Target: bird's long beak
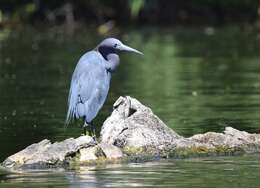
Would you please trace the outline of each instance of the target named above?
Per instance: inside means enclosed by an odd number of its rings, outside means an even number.
[[[145,55],[143,53],[137,50],[126,45],[123,44],[121,45],[117,48],[121,51],[133,52],[141,55]]]

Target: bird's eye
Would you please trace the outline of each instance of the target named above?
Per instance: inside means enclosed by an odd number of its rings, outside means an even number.
[[[114,47],[115,49],[118,45],[116,42],[114,45]]]

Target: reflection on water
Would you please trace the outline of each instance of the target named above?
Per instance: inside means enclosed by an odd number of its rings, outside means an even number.
[[[215,29],[210,33],[205,32],[204,28],[177,28],[169,29],[141,28],[137,30],[122,30],[118,36],[127,44],[142,51],[145,55],[141,57],[129,54],[121,54],[121,66],[113,76],[111,87],[107,102],[98,116],[94,123],[100,127],[105,118],[110,114],[113,102],[121,95],[129,95],[135,97],[148,106],[168,125],[180,134],[187,136],[208,131],[222,131],[225,126],[230,126],[251,132],[260,132],[260,55],[260,44],[256,33],[230,26]],[[11,32],[2,32],[0,39],[0,145],[1,151],[0,160],[34,142],[47,138],[55,141],[81,134],[80,122],[64,128],[64,121],[66,113],[68,92],[70,79],[76,63],[79,58],[86,50],[94,48],[102,38],[96,35],[93,30],[81,31],[73,36],[66,36],[62,31],[54,29],[38,30],[32,28]],[[171,180],[176,174],[181,173],[189,178],[191,174],[184,173],[182,168],[178,169],[174,167],[175,162],[171,166],[160,164],[156,167],[145,167],[137,168],[140,164],[128,172],[131,166],[120,166],[120,172],[115,166],[108,170],[91,170],[75,172],[61,172],[52,176],[35,172],[36,180],[32,180],[31,186],[36,181],[45,182],[46,178],[51,185],[63,186],[63,184],[69,185],[71,180],[75,185],[77,181],[83,182],[87,179],[86,184],[95,186],[102,181],[104,185],[113,187],[117,185],[109,181],[119,178],[118,173],[123,176],[122,182],[133,182],[132,186],[143,184],[135,178],[142,179],[141,173],[147,174],[146,178],[156,178],[150,181],[153,184],[159,184],[165,181],[168,186],[167,180],[176,182],[176,185],[182,185],[189,182],[181,180]],[[29,181],[25,173],[2,176],[4,182]],[[232,174],[227,170],[215,174],[214,165],[205,170],[210,174],[223,177]],[[158,176],[152,174],[157,173],[158,167],[161,171]],[[255,172],[259,168],[252,167]]]
[[[93,187],[93,188],[100,187],[170,187],[220,187],[224,188],[237,187],[245,188],[254,187],[259,184],[260,168],[260,164],[259,157],[255,156],[245,156],[243,157],[229,157],[207,158],[159,161],[143,163],[121,164],[93,167],[82,167],[76,170],[68,171],[59,170],[39,171],[31,171],[15,173],[0,175],[1,179],[0,187],[25,187],[35,187],[41,185],[41,187],[62,187],[66,188]]]

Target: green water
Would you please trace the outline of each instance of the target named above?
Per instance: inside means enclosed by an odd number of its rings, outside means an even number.
[[[104,166],[92,167],[82,167],[76,170],[65,170],[60,169],[45,171],[33,171],[10,173],[0,174],[1,181],[0,186],[6,188],[13,187],[18,188],[29,187],[27,188],[40,187],[46,188],[57,187],[73,188],[84,187],[177,187],[179,188],[184,187],[211,188],[215,187],[228,188],[255,188],[259,186],[260,166],[259,157],[253,156],[245,156],[243,157],[226,157],[178,160],[158,161],[143,163],[117,164]]]
[[[247,30],[236,26],[228,26],[214,29],[201,27],[193,28],[180,27],[159,29],[151,27],[147,28],[126,29],[118,29],[115,34],[127,44],[143,52],[146,55],[142,57],[131,54],[121,54],[121,65],[113,76],[110,91],[107,102],[95,120],[95,124],[100,127],[102,123],[111,112],[113,102],[121,95],[129,95],[136,98],[153,109],[156,114],[169,126],[181,135],[188,136],[209,131],[223,131],[224,127],[229,126],[250,132],[260,133],[260,39],[258,34],[251,29]],[[96,34],[96,30],[87,28],[79,31],[72,36],[68,35],[61,29],[20,28],[16,31],[1,30],[0,35],[0,156],[1,161],[8,156],[22,149],[28,145],[46,138],[56,141],[80,135],[82,131],[79,122],[64,129],[64,123],[70,78],[77,61],[84,52],[95,47],[103,37]],[[260,173],[260,156],[240,157],[160,161],[138,164],[129,164],[92,168],[83,168],[76,171],[54,170],[50,172],[42,171],[11,174],[0,173],[0,187],[36,187],[39,183],[44,187],[79,187],[87,185],[91,187],[151,186],[158,185],[165,187],[256,187]]]

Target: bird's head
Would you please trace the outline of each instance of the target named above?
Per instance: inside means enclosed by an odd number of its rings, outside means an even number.
[[[122,52],[131,52],[143,55],[143,53],[122,43],[121,41],[115,38],[108,38],[104,40],[97,46],[97,50],[104,56],[107,56],[108,54]]]

